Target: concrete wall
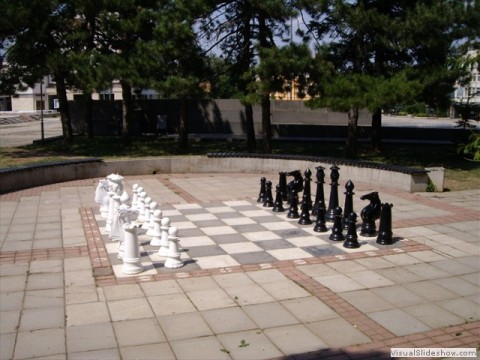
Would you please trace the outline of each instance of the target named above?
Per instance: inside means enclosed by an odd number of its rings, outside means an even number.
[[[284,171],[312,169],[319,165],[329,168],[331,164],[309,161],[263,158],[215,158],[200,156],[190,156],[186,157],[163,157],[105,161],[77,164],[60,164],[56,166],[40,166],[28,168],[17,171],[5,171],[0,174],[0,193],[6,193],[32,187],[78,179],[84,179],[100,177],[104,177],[111,173],[118,173],[124,175],[159,174],[164,173],[207,173],[240,172],[255,172],[255,173]],[[409,192],[421,192],[426,190],[429,176],[425,173],[411,175],[393,171],[344,165],[340,165],[342,178],[355,180],[375,184],[386,184],[390,187]]]
[[[244,107],[238,99],[217,99],[214,100],[191,101],[188,108],[189,124],[189,132],[195,134],[216,134],[245,135],[246,131]],[[282,135],[281,128],[289,125],[318,126],[347,126],[347,114],[329,111],[328,109],[311,109],[305,106],[305,101],[271,101],[272,121],[274,135]],[[157,115],[167,115],[168,132],[177,133],[179,114],[179,102],[175,100],[136,100],[138,107],[135,113],[136,134],[155,133]],[[120,101],[94,101],[94,119],[95,133],[99,135],[118,133],[121,122],[122,109]],[[74,101],[70,103],[72,120],[74,131],[80,133],[84,131],[83,124],[83,115],[84,109],[81,101]],[[261,135],[261,106],[253,106],[254,127],[257,135]],[[371,114],[367,111],[360,111],[359,126],[370,126],[371,120]]]

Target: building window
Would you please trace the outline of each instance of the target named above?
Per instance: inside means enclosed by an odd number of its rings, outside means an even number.
[[[114,100],[114,94],[112,93],[100,93],[99,95],[99,99],[102,100]]]

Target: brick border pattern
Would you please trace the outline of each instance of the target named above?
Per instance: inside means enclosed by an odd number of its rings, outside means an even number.
[[[63,259],[68,258],[88,256],[89,254],[89,250],[87,246],[74,246],[76,247],[61,248],[39,249],[26,250],[12,251],[0,252],[0,260],[2,264],[12,264],[32,261],[35,260],[42,260]]]

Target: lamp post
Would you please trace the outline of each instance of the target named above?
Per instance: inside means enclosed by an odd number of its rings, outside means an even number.
[[[40,100],[40,107],[41,125],[41,137],[42,143],[44,140],[44,128],[43,109],[43,77],[40,82],[40,95],[41,99]]]

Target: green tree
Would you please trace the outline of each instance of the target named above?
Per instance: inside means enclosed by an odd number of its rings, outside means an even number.
[[[222,51],[224,56],[232,65],[232,73],[237,75],[237,86],[243,95],[241,99],[245,107],[245,117],[248,151],[255,151],[256,147],[252,105],[257,103],[261,103],[262,113],[262,130],[263,150],[271,153],[270,93],[268,87],[259,85],[263,80],[255,68],[261,61],[261,50],[276,47],[276,37],[281,37],[288,29],[288,19],[295,14],[292,1],[280,0],[267,1],[253,0],[230,1],[216,1],[215,9],[210,16],[203,21],[201,29],[206,39],[213,42],[212,48],[218,46]]]
[[[11,34],[10,39],[11,43],[6,52],[8,66],[2,70],[2,82],[10,83],[10,89],[14,90],[21,86],[32,86],[46,75],[52,75],[55,82],[59,103],[59,109],[61,120],[64,140],[70,144],[73,140],[72,128],[66,93],[67,85],[71,77],[71,64],[68,56],[73,49],[70,39],[72,22],[74,18],[67,3],[53,0],[45,1],[32,0],[32,1],[20,1],[8,4],[9,12],[15,13],[17,10],[23,17],[19,20],[15,20],[10,29]]]
[[[312,88],[316,99],[309,103],[313,106],[326,106],[348,113],[348,131],[346,143],[346,157],[354,157],[356,153],[356,145],[358,114],[359,108],[367,108],[373,113],[372,120],[373,148],[378,151],[380,147],[381,111],[403,101],[416,101],[421,100],[429,104],[440,106],[444,105],[455,79],[456,75],[448,66],[448,57],[456,40],[461,36],[457,29],[464,19],[465,9],[455,1],[443,0],[408,1],[396,0],[385,1],[373,0],[344,1],[340,0],[307,1],[303,4],[313,19],[307,24],[312,34],[321,44],[317,51],[316,60],[326,72],[317,72],[313,81],[317,84]]]

